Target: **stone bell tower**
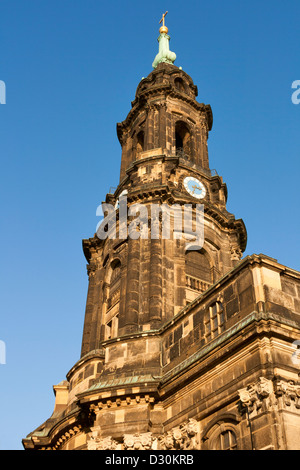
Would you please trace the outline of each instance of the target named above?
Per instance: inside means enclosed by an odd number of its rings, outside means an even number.
[[[116,206],[120,197],[126,193],[128,208],[137,204],[145,206],[150,217],[152,216],[150,206],[196,205],[201,202],[204,206],[204,243],[200,250],[186,250],[186,243],[172,235],[167,239],[153,237],[150,228],[146,239],[134,239],[130,238],[101,240],[96,236],[83,242],[84,252],[87,259],[90,285],[88,297],[82,348],[83,355],[99,347],[102,341],[130,333],[157,329],[170,320],[190,301],[207,289],[236,264],[246,247],[246,231],[242,220],[237,220],[226,210],[227,188],[221,177],[209,167],[207,142],[213,121],[211,106],[196,102],[197,89],[189,75],[171,63],[175,55],[168,50],[169,39],[166,26],[161,26],[159,42],[166,41],[163,53],[159,53],[154,63],[155,69],[139,83],[131,109],[124,121],[117,124],[117,133],[122,149],[120,183],[114,194],[107,194],[106,202]]]
[[[296,401],[297,374],[289,358],[292,340],[300,336],[296,312],[300,313],[300,273],[284,268],[271,258],[256,255],[240,260],[246,246],[247,235],[243,221],[226,210],[227,188],[221,176],[210,167],[207,141],[213,122],[211,106],[197,101],[198,91],[190,76],[173,64],[177,56],[169,50],[169,37],[163,14],[159,38],[159,51],[153,62],[153,71],[139,83],[127,117],[116,126],[122,152],[119,185],[115,191],[106,195],[105,208],[112,208],[93,237],[83,241],[83,249],[87,262],[89,282],[80,358],[67,374],[66,379],[54,387],[56,399],[53,415],[22,442],[27,449],[97,449],[101,450],[164,449],[221,449],[284,448],[289,444],[278,433],[278,426],[284,428],[283,418],[284,408],[280,409],[275,397],[283,394],[285,380],[292,382],[289,386]],[[194,230],[200,206],[203,231],[200,244]],[[187,207],[193,217],[191,225],[185,231],[184,211]],[[166,219],[170,230],[166,235],[163,228]],[[295,412],[295,424],[300,425],[300,419]]]

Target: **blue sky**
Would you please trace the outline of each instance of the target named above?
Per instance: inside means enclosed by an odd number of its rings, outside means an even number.
[[[50,0],[0,0],[0,79],[6,83],[6,105],[0,105],[1,211],[1,307],[0,340],[5,341],[7,356],[5,365],[0,365],[0,449],[22,449],[21,439],[52,415],[54,401],[52,385],[59,383],[79,358],[87,289],[86,263],[82,250],[82,239],[93,237],[97,224],[96,209],[112,186],[118,186],[121,150],[116,133],[116,123],[124,120],[129,111],[139,81],[151,72],[151,64],[158,50],[158,22],[164,12],[169,11],[166,20],[171,38],[170,47],[177,55],[176,64],[191,76],[198,87],[198,101],[211,105],[215,118],[209,141],[210,165],[222,175],[228,187],[228,210],[244,220],[249,235],[246,254],[263,253],[296,270],[300,270],[299,239],[299,138],[300,106],[292,103],[292,81],[300,80],[299,53],[299,25],[300,5],[298,0],[265,0],[155,1]]]

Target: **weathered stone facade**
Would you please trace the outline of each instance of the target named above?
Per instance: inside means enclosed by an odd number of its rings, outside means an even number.
[[[300,449],[300,383],[296,341],[300,339],[300,273],[281,265],[275,260],[263,255],[253,255],[242,259],[247,239],[245,225],[226,210],[227,188],[221,176],[209,168],[207,141],[212,125],[211,107],[196,102],[197,88],[188,75],[174,65],[162,63],[148,76],[140,82],[128,117],[116,127],[122,148],[120,183],[115,192],[106,196],[106,203],[114,205],[120,214],[122,201],[119,196],[125,193],[127,209],[138,203],[151,213],[151,204],[179,206],[190,204],[194,212],[198,201],[185,189],[184,180],[189,176],[199,179],[205,188],[204,204],[204,243],[201,249],[187,251],[187,239],[161,236],[162,217],[159,213],[155,219],[160,235],[153,239],[152,224],[147,224],[148,237],[134,239],[130,237],[101,239],[96,235],[82,243],[88,266],[89,284],[81,353],[81,357],[68,373],[65,381],[54,387],[56,402],[53,416],[23,440],[25,449],[150,450],[271,449]],[[117,216],[116,228],[121,229]],[[177,217],[173,213],[171,225]]]

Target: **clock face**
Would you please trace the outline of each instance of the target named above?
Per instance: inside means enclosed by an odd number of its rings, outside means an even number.
[[[188,193],[194,197],[198,199],[200,199],[204,198],[206,194],[206,190],[205,187],[201,181],[194,177],[186,177],[184,180],[184,186]]]

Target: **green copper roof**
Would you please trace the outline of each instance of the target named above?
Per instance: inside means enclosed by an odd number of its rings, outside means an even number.
[[[158,37],[159,47],[159,51],[154,60],[152,66],[154,68],[156,68],[158,64],[162,62],[166,63],[173,64],[176,58],[176,54],[173,52],[169,50],[169,44],[170,36],[166,33],[168,33],[168,29],[165,25],[164,20],[165,22],[165,17],[168,12],[166,12],[162,17],[162,18],[159,23],[163,22],[163,26],[160,29],[160,36]]]
[[[159,43],[159,51],[154,60],[152,66],[154,68],[156,68],[159,63],[163,62],[171,64],[175,61],[176,57],[175,53],[170,51],[169,48],[169,41],[170,37],[169,35],[165,33],[161,33],[158,39]]]

